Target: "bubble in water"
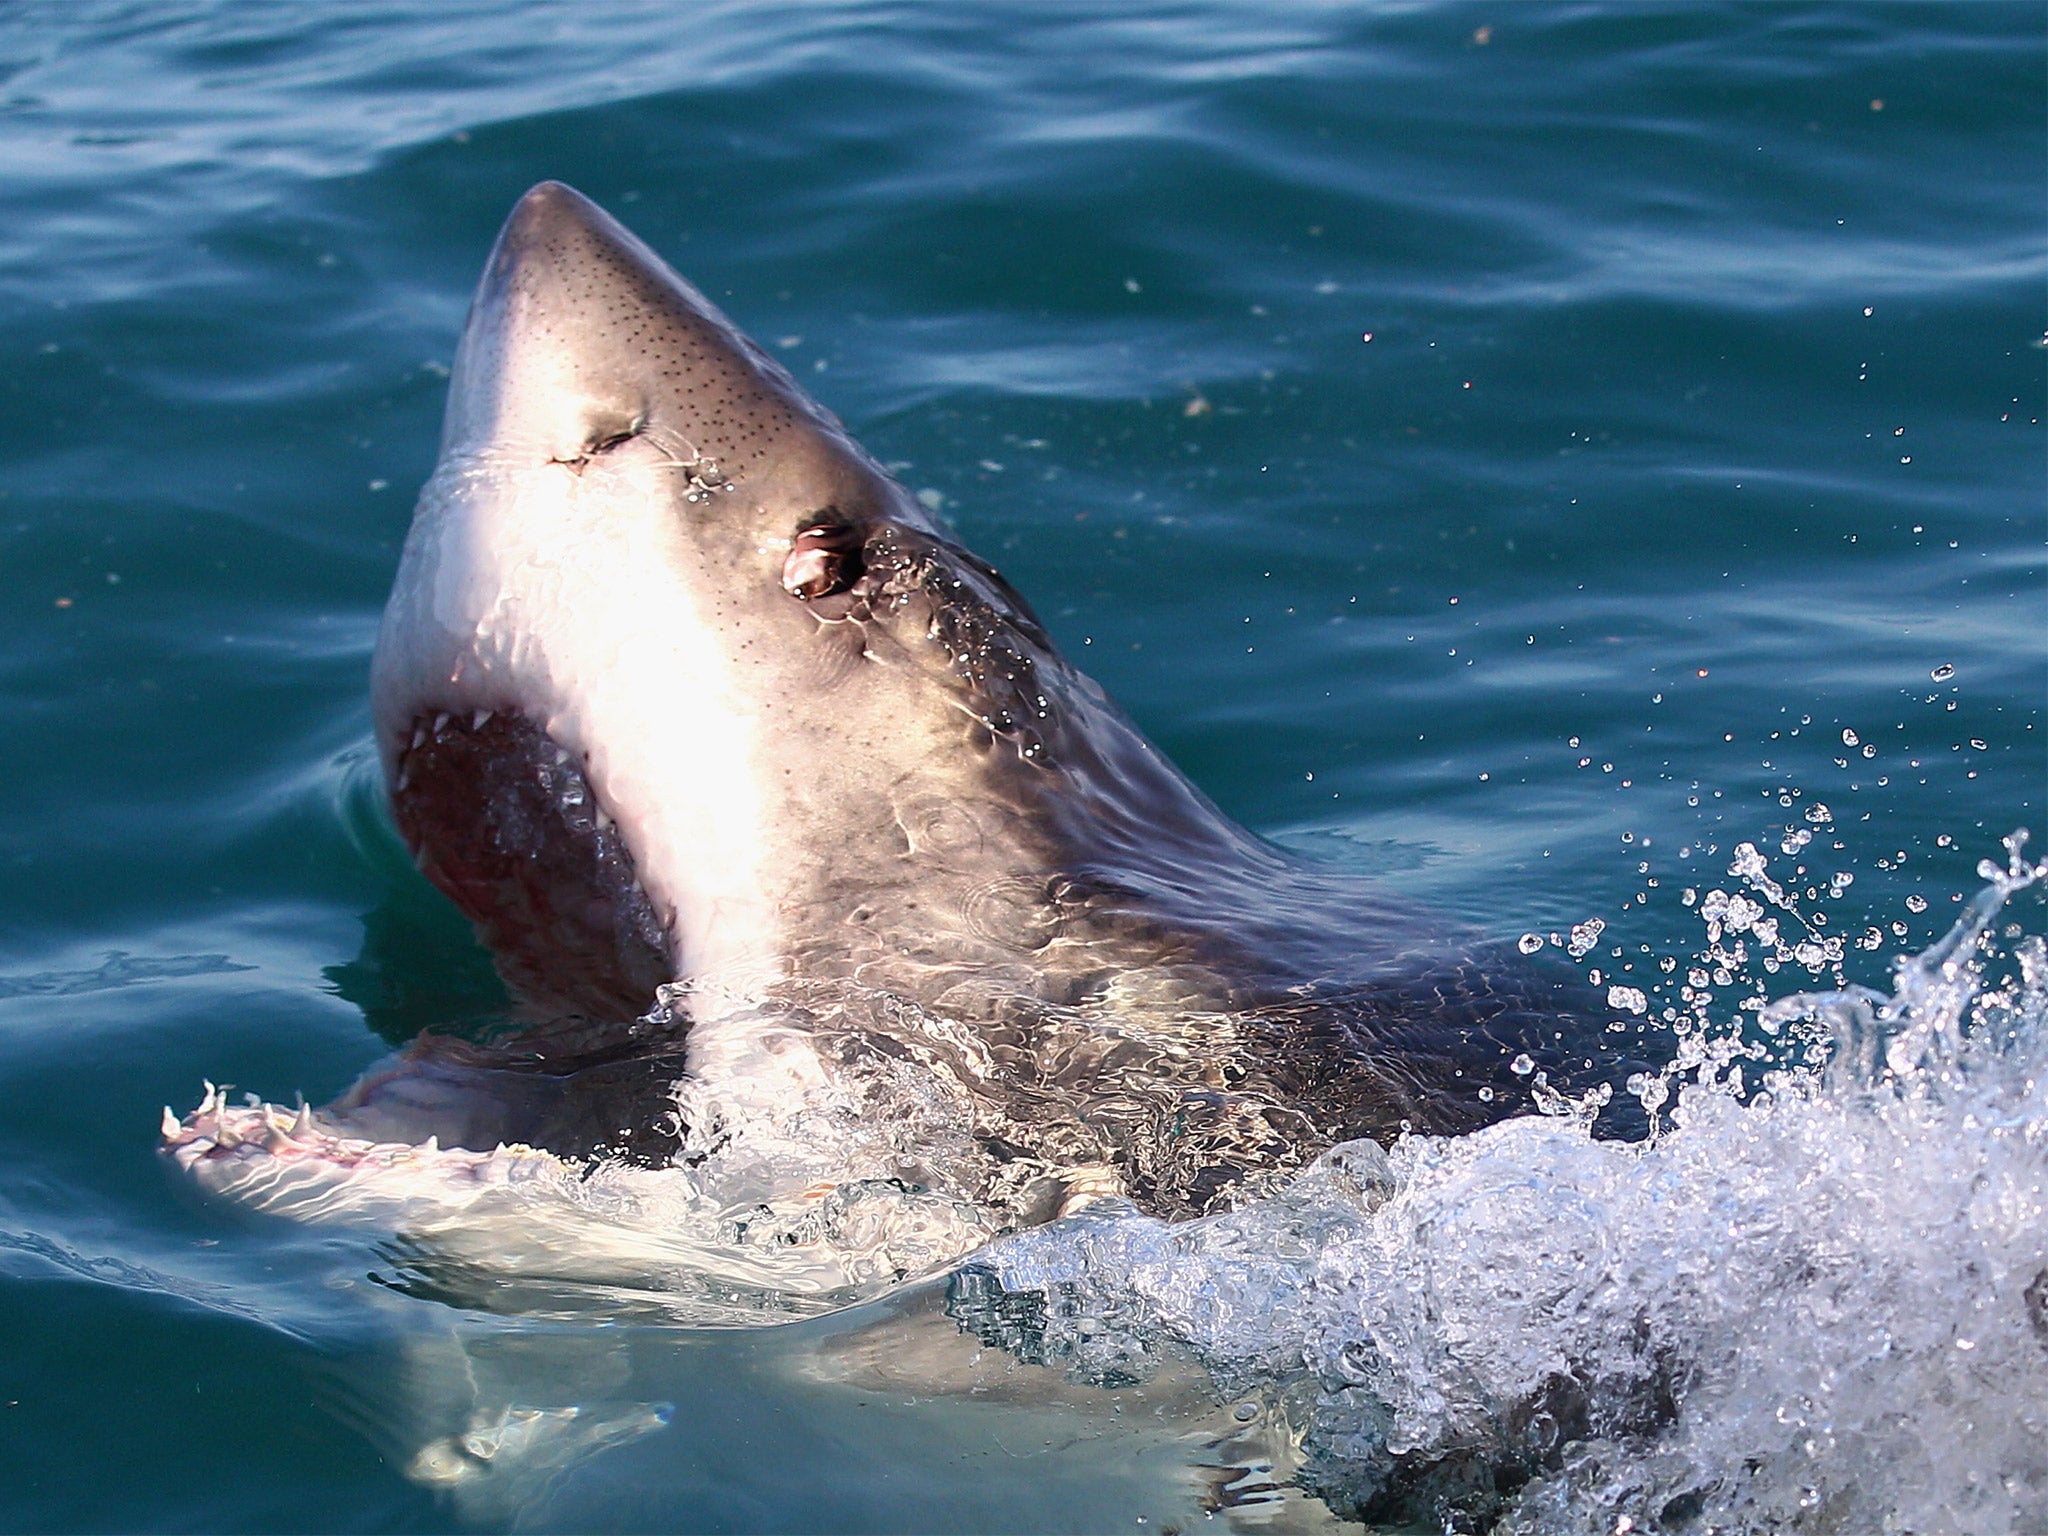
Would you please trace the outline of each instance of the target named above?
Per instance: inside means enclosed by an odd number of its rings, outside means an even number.
[[[1594,948],[1606,926],[1603,919],[1592,918],[1571,928],[1568,952],[1573,958],[1582,958]]]
[[[1907,896],[1905,903],[1908,910],[1916,914],[1925,913],[1928,904],[1925,898],[1917,894]]]
[[[1856,731],[1845,727],[1841,734],[1844,745],[1853,747],[1859,745],[1860,739]]]
[[[1510,1065],[1513,1072],[1519,1076],[1527,1076],[1535,1070],[1535,1061],[1526,1053],[1521,1053],[1516,1056]]]
[[[1764,909],[1761,904],[1739,895],[1729,897],[1724,912],[1723,921],[1729,933],[1739,933],[1749,930],[1763,915]]]
[[[1939,682],[1944,682],[1953,678],[1956,674],[1956,668],[1951,664],[1944,663],[1934,668],[1930,674],[1932,680]]]
[[[1647,996],[1641,989],[1617,984],[1609,987],[1607,995],[1609,1006],[1637,1015],[1647,1012]]]
[[[1541,935],[1531,932],[1525,932],[1518,941],[1517,947],[1521,953],[1527,955],[1536,953],[1543,947],[1544,941]]]

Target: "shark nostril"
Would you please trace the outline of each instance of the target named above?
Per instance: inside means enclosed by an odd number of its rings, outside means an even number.
[[[591,429],[580,451],[572,455],[559,455],[549,461],[561,465],[580,475],[591,459],[609,452],[636,438],[645,431],[646,423],[644,418],[637,418],[623,427],[611,424]]]
[[[861,553],[863,537],[859,529],[846,523],[820,522],[798,529],[783,567],[782,583],[788,594],[807,603],[847,591],[865,573]]]

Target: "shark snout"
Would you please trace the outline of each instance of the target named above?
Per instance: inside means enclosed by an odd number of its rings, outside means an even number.
[[[633,313],[649,311],[649,288],[663,286],[661,265],[637,240],[582,195],[559,183],[546,181],[524,195],[500,230],[473,301],[458,353],[444,433],[444,451],[581,466],[596,450],[644,431],[650,414],[650,380],[636,355]]]
[[[704,295],[669,268],[648,246],[582,194],[550,180],[522,196],[497,237],[470,312],[453,380],[444,449],[500,458],[509,453],[580,469],[603,453],[645,435],[659,443],[665,457],[721,487],[752,475],[757,498],[804,497],[810,487],[787,484],[789,467],[801,464],[803,480],[856,455],[834,420],[808,400],[783,369],[748,340]],[[831,440],[823,460],[814,452],[822,436]]]

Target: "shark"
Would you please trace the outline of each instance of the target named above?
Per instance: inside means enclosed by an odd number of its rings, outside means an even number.
[[[1260,1192],[1337,1144],[1469,1131],[1528,1112],[1579,1114],[1601,1135],[1642,1135],[1648,1122],[1624,1085],[1655,1048],[1576,973],[1426,913],[1367,878],[1286,852],[1235,824],[1067,657],[1013,586],[855,442],[841,422],[631,231],[570,186],[545,181],[519,199],[493,245],[452,368],[439,461],[418,499],[371,665],[374,733],[392,823],[425,876],[467,916],[520,1004],[518,1018],[488,1035],[425,1034],[324,1106],[235,1103],[213,1087],[191,1115],[164,1114],[164,1154],[222,1199],[288,1215],[461,1227],[497,1249],[600,1265],[623,1227],[645,1248],[699,1234],[679,1264],[742,1250],[821,1290],[928,1270],[995,1236],[1117,1198],[1168,1219],[1203,1215]]]

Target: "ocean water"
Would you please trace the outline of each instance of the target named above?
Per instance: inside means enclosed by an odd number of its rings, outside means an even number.
[[[2048,24],[2037,6],[362,5],[71,4],[0,14],[0,718],[12,750],[0,838],[0,1526],[9,1529],[1266,1529],[2026,1531],[2048,1526],[2048,913],[2024,873],[2048,836],[2048,461],[2041,427],[2048,334]],[[1465,1139],[1346,1151],[1245,1211],[1170,1230],[1108,1205],[850,1309],[714,1328],[649,1284],[544,1284],[488,1252],[422,1259],[415,1235],[252,1220],[195,1198],[156,1156],[158,1118],[214,1082],[323,1101],[412,1034],[503,1008],[488,964],[388,830],[368,741],[367,662],[470,290],[504,211],[544,176],[590,193],[719,302],[1030,597],[1059,641],[1229,813],[1286,847],[1357,869],[1492,934],[1565,952],[1678,1040],[1672,1126],[1646,1149],[1593,1143],[1569,1111]]]

